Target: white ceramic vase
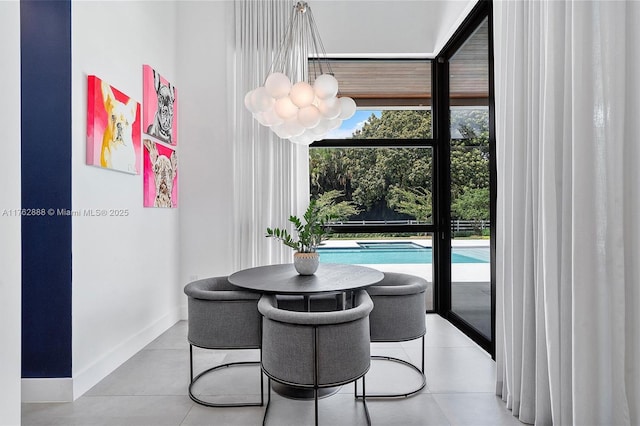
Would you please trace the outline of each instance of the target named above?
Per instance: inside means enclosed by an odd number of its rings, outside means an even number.
[[[315,252],[311,253],[307,253],[295,252],[294,255],[294,266],[297,272],[301,275],[313,275],[318,268],[319,264],[319,253]]]

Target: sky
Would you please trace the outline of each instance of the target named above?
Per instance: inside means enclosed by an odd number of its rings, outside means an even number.
[[[373,112],[378,117],[382,116],[380,110],[359,110],[349,119],[344,121],[340,127],[329,132],[325,137],[327,139],[341,139],[350,138],[355,130],[360,130]]]

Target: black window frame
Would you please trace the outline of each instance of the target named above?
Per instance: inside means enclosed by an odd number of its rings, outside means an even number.
[[[434,292],[436,312],[448,320],[490,354],[495,360],[495,335],[496,271],[495,267],[496,253],[496,205],[497,183],[495,127],[495,110],[493,25],[492,4],[491,0],[480,0],[436,57],[436,73],[433,104],[439,118],[437,136],[440,148],[437,177],[442,181],[436,192],[440,198],[438,205],[440,221],[438,243],[433,255],[438,264],[434,271]],[[449,93],[449,61],[482,23],[486,18],[488,22],[488,95],[489,123],[489,167],[490,201],[490,260],[491,316],[491,338],[485,337],[452,310],[451,289],[451,233],[450,224],[451,220],[450,209],[450,125],[449,114],[450,110]]]
[[[495,223],[496,211],[497,178],[496,165],[494,68],[493,57],[493,25],[491,0],[480,0],[435,58],[422,58],[431,60],[431,102],[432,126],[431,138],[419,139],[326,139],[312,143],[309,148],[432,148],[432,224],[385,224],[343,225],[331,226],[335,233],[392,233],[403,232],[430,233],[432,237],[433,260],[433,311],[444,317],[483,348],[495,359],[496,249],[496,227]],[[449,60],[486,18],[488,20],[489,104],[489,128],[490,236],[491,324],[492,335],[489,340],[451,310],[451,208],[450,143]]]
[[[325,139],[312,143],[308,148],[386,148],[392,149],[409,148],[420,148],[431,149],[432,161],[432,170],[430,171],[432,180],[432,220],[430,224],[389,224],[385,223],[365,224],[331,224],[332,232],[337,234],[344,233],[352,234],[357,233],[430,233],[433,241],[436,234],[438,220],[436,216],[439,209],[436,205],[435,187],[436,183],[436,154],[438,141],[435,137],[435,125],[436,119],[434,106],[435,74],[435,60],[431,58],[421,58],[422,62],[426,60],[431,61],[431,103],[430,107],[432,124],[431,138],[401,139],[397,138],[375,139]],[[436,284],[434,279],[433,310],[428,310],[429,313],[437,312]],[[414,61],[417,59],[395,59],[389,61]],[[367,105],[363,107],[373,109],[377,107]],[[406,105],[408,110],[415,105]],[[437,248],[433,247],[434,255]],[[379,108],[384,109],[385,105]]]
[[[391,149],[408,148],[430,148],[432,151],[432,165],[435,165],[435,150],[436,140],[434,137],[434,120],[433,97],[434,84],[433,79],[434,75],[434,60],[430,58],[422,58],[421,61],[431,61],[431,80],[432,100],[431,105],[432,123],[431,138],[399,139],[400,138],[370,139],[325,139],[315,142],[310,145],[310,149],[319,148],[387,148]],[[333,233],[397,233],[402,232],[433,233],[436,227],[434,218],[431,224],[363,224],[359,225],[351,224],[339,224],[331,225]],[[401,59],[388,59],[395,62],[402,61],[415,61],[415,58]],[[433,195],[434,191],[432,189],[432,211],[436,212],[435,201]],[[386,105],[377,107],[367,105],[362,108],[373,109],[377,108],[384,109]],[[412,105],[406,105],[407,109],[411,109]],[[383,62],[386,59],[378,59]],[[434,185],[433,179],[431,184]]]

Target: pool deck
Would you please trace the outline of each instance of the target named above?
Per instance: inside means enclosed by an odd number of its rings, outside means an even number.
[[[456,263],[452,265],[452,282],[490,282],[490,263]],[[431,263],[423,264],[389,264],[365,265],[382,271],[411,273],[422,277],[431,283],[433,280],[433,268]],[[330,248],[358,248],[358,240],[335,240],[329,239],[323,243],[323,247]],[[468,240],[452,240],[452,247],[489,247],[490,242],[488,239],[482,240]],[[431,239],[400,239],[398,240],[366,240],[366,242],[410,242],[425,247],[431,247]]]
[[[473,288],[485,293],[490,281],[490,263],[453,263],[451,272],[454,291],[459,287],[464,294],[472,292]],[[430,262],[424,264],[366,264],[361,266],[370,267],[385,272],[399,272],[411,274],[425,278],[429,284],[425,296],[428,311],[433,309],[433,266]],[[329,239],[323,243],[323,247],[330,248],[358,248],[357,240],[335,240]],[[490,243],[489,239],[477,240],[452,240],[452,247],[489,247]],[[431,247],[431,239],[406,239],[390,240],[366,240],[366,242],[410,242],[425,247]],[[465,288],[471,286],[472,288]]]
[[[330,239],[322,242],[322,247],[333,248],[358,248],[358,241],[370,243],[389,243],[393,242],[402,243],[413,243],[425,247],[432,247],[432,240],[430,239],[382,239],[378,240],[374,239],[360,240],[354,240]],[[453,247],[489,247],[490,243],[490,239],[453,239],[451,242]]]

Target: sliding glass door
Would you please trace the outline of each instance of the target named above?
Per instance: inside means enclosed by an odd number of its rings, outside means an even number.
[[[451,311],[487,339],[492,339],[491,324],[490,235],[489,129],[488,90],[488,22],[486,18],[449,61],[450,148],[451,176]]]

